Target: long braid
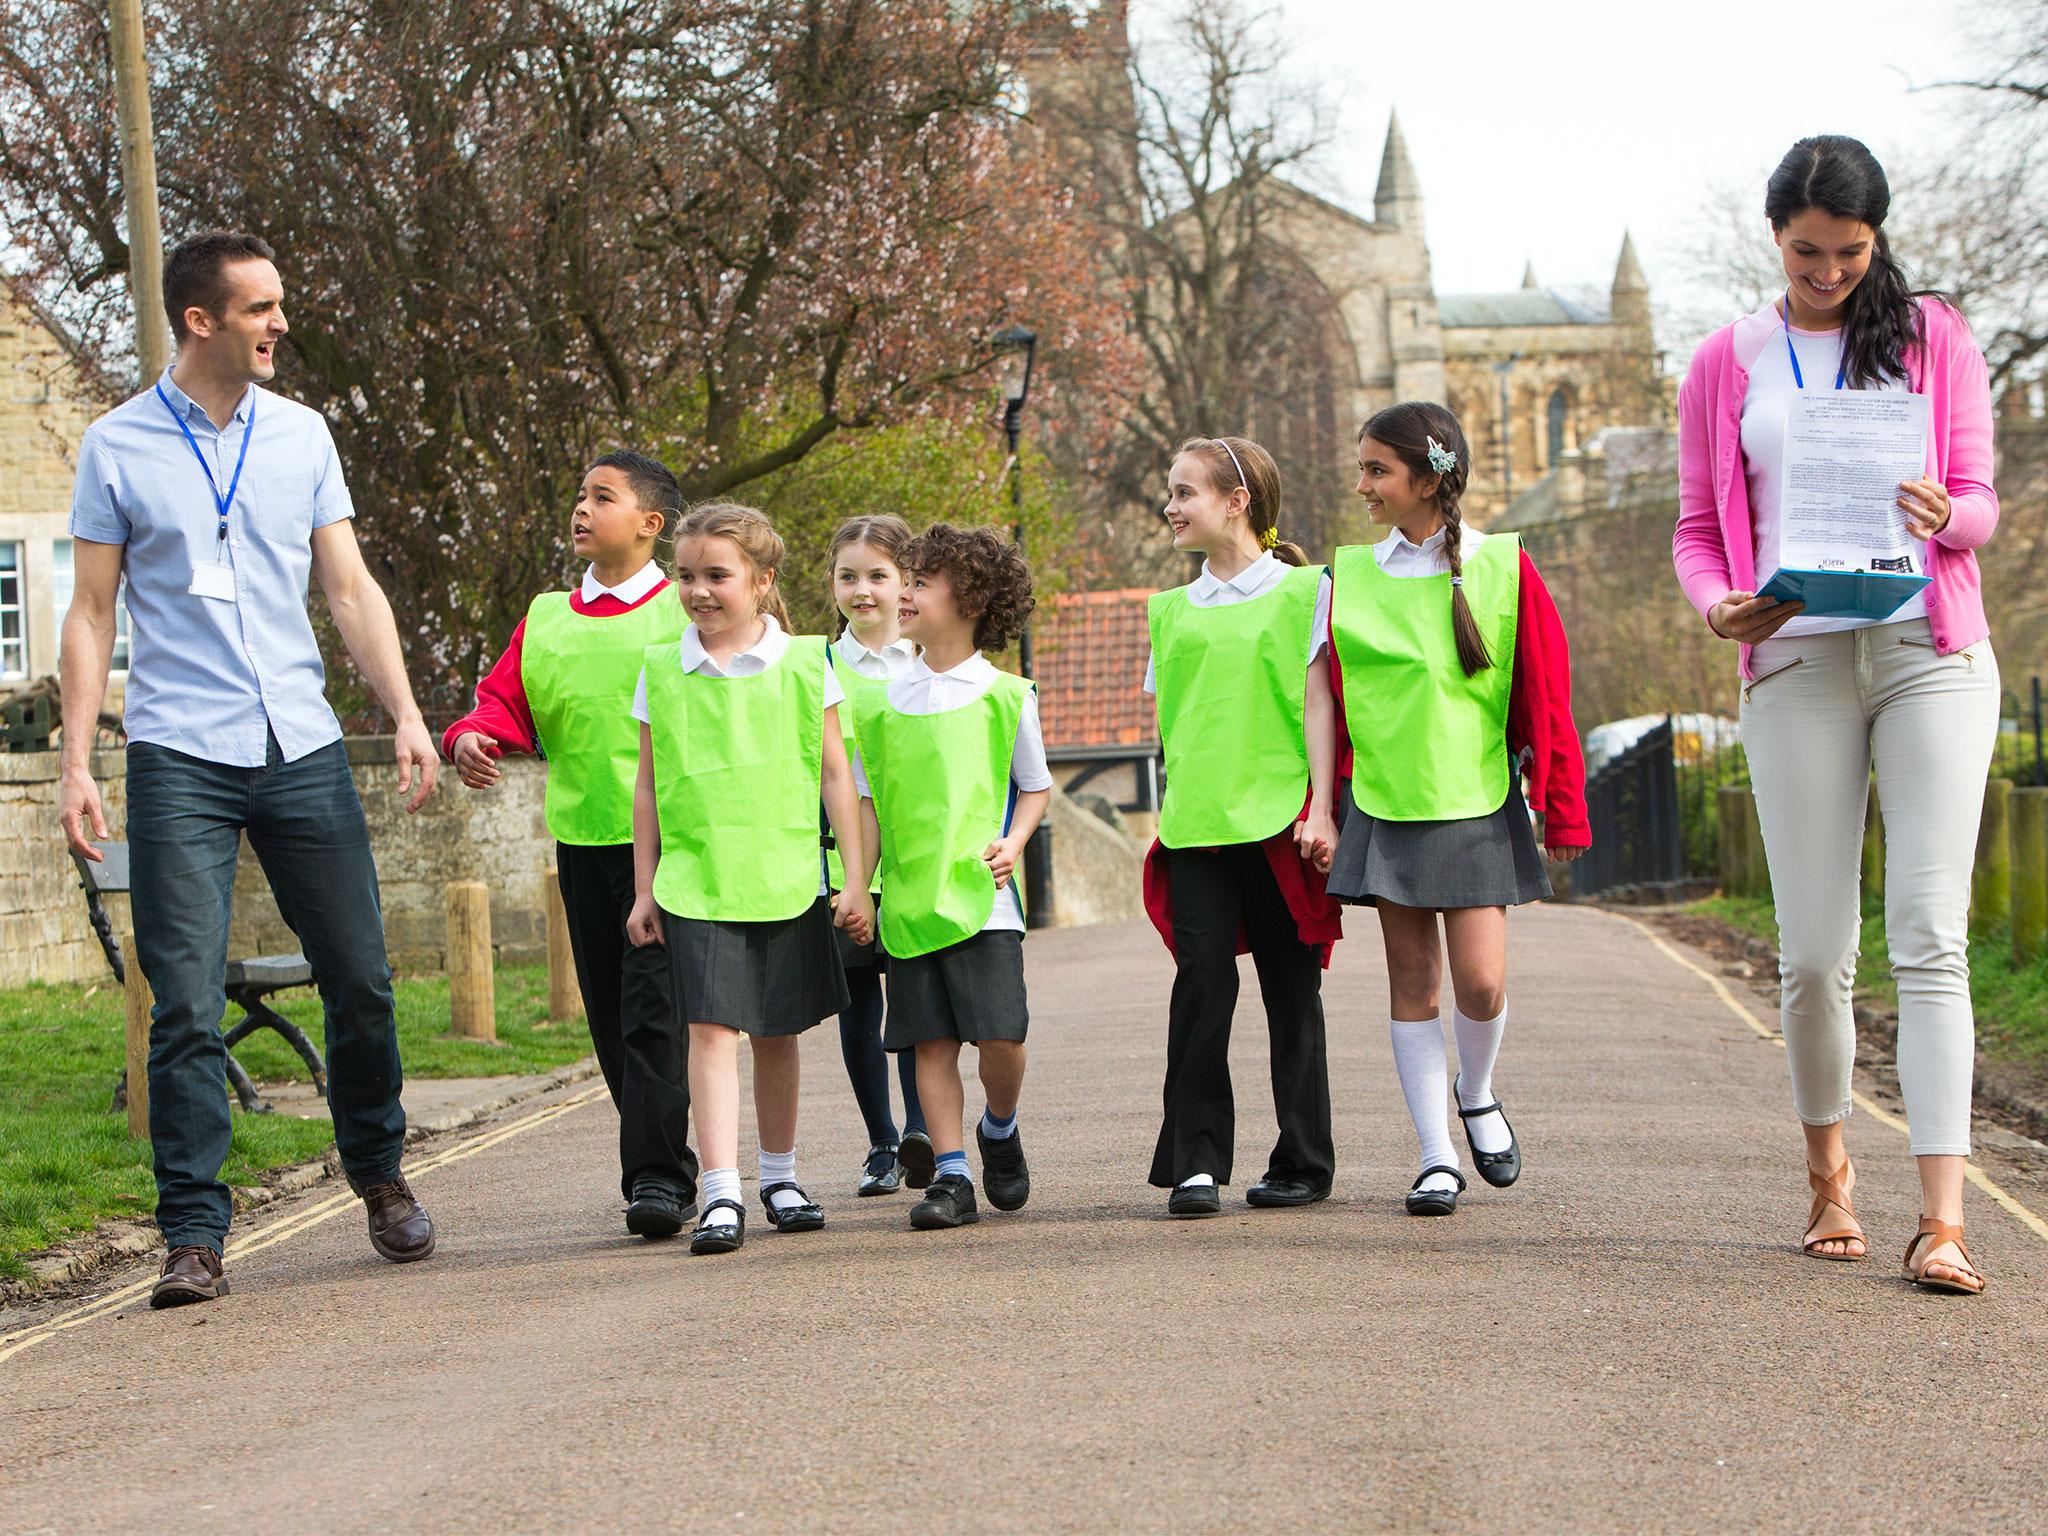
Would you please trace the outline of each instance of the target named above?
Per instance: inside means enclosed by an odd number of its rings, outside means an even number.
[[[1467,676],[1491,667],[1493,662],[1463,589],[1462,518],[1458,496],[1440,491],[1439,498],[1445,524],[1445,547],[1452,579],[1451,600],[1454,631],[1460,662]]]

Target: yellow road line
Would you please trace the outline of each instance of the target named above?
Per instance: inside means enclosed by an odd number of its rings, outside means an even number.
[[[585,1088],[557,1103],[504,1124],[411,1163],[405,1170],[408,1180],[414,1180],[475,1155],[564,1116],[603,1095],[602,1083]],[[152,1274],[16,1334],[0,1338],[0,1363],[67,1330],[118,1311],[147,1294],[156,1281]],[[324,1198],[246,1237],[229,1241],[224,1258],[237,1261],[314,1228],[359,1205],[353,1191]]]
[[[1626,914],[1595,908],[1604,914],[1638,930],[1662,953],[1677,964],[1707,982],[1728,1008],[1759,1036],[1786,1048],[1781,1032],[1764,1025],[1719,977],[1700,967],[1671,946],[1661,935],[1644,923]],[[2048,1223],[1983,1172],[1974,1162],[1965,1162],[1965,1178],[2044,1241],[2048,1241]],[[1877,1121],[1907,1136],[1910,1130],[1904,1120],[1881,1107],[1859,1091],[1851,1090],[1854,1103]]]

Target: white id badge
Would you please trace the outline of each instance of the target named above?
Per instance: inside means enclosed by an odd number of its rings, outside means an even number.
[[[207,599],[232,602],[236,599],[233,567],[216,562],[195,565],[188,593]]]

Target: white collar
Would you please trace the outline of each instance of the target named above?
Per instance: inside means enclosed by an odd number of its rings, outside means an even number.
[[[986,681],[998,671],[978,649],[956,666],[944,672],[937,672],[932,669],[921,652],[913,664],[908,677],[919,680],[942,678],[956,682],[978,684]]]
[[[850,663],[871,657],[887,661],[891,660],[914,661],[917,653],[914,644],[901,636],[878,650],[871,650],[859,640],[849,624],[832,643]]]
[[[1203,600],[1211,599],[1220,591],[1227,589],[1246,596],[1255,595],[1271,577],[1274,569],[1278,564],[1277,557],[1269,551],[1262,554],[1231,578],[1220,578],[1213,573],[1206,558],[1195,584],[1193,595]]]
[[[788,644],[788,638],[773,615],[764,612],[759,615],[763,628],[761,637],[733,656],[723,669],[718,668],[703,644],[698,628],[694,622],[687,625],[680,642],[680,665],[685,672],[694,672],[709,667],[729,676],[745,662],[753,663],[746,670],[765,671],[779,661]]]
[[[580,599],[587,604],[595,602],[599,597],[608,595],[629,606],[635,605],[662,584],[665,578],[657,562],[650,559],[634,574],[615,586],[607,587],[595,577],[594,567],[586,567],[581,584]]]
[[[1440,526],[1437,530],[1419,543],[1409,540],[1403,531],[1397,527],[1392,530],[1390,537],[1393,547],[1397,549],[1404,547],[1424,554],[1443,549],[1446,539],[1448,526]]]

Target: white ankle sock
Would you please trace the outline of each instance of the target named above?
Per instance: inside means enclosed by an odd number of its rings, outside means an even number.
[[[708,1211],[712,1202],[721,1199],[741,1200],[741,1183],[737,1168],[704,1169],[699,1176],[700,1217],[698,1225],[730,1223],[736,1219],[730,1210]]]
[[[1177,1187],[1181,1188],[1214,1187],[1217,1182],[1212,1175],[1204,1174],[1197,1174],[1183,1180]]]
[[[795,1183],[795,1153],[793,1148],[783,1153],[772,1153],[763,1148],[759,1154],[759,1186],[764,1189],[778,1183]],[[778,1212],[803,1204],[803,1198],[794,1190],[782,1190],[769,1197],[770,1202]]]
[[[1453,1024],[1459,1059],[1457,1090],[1461,1110],[1495,1102],[1490,1080],[1504,1034],[1506,1011],[1504,1004],[1498,1016],[1490,1020],[1473,1020],[1454,1007]],[[1484,1153],[1506,1152],[1512,1136],[1502,1115],[1495,1113],[1466,1120],[1473,1147]]]
[[[1442,1166],[1455,1167],[1459,1164],[1449,1136],[1447,1098],[1447,1051],[1440,1017],[1421,1021],[1390,1020],[1390,1036],[1403,1094],[1417,1134],[1421,1154],[1420,1167]],[[1423,1182],[1422,1188],[1450,1190],[1457,1186],[1448,1175],[1438,1174]]]

